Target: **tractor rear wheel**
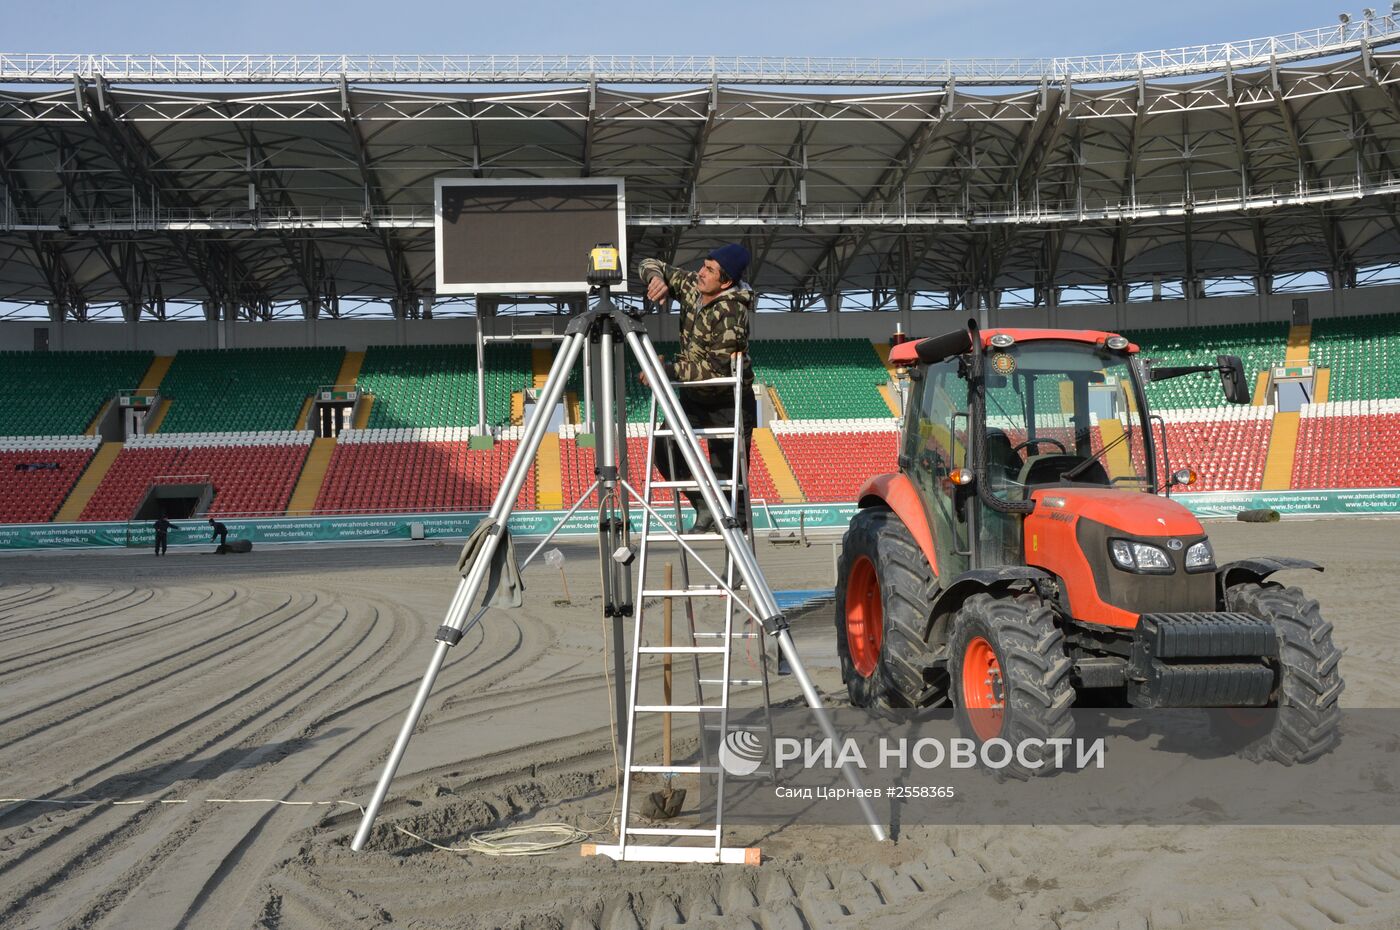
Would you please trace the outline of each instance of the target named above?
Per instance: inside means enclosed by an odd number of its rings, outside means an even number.
[[[1341,712],[1337,700],[1344,686],[1339,667],[1341,652],[1331,639],[1332,624],[1322,618],[1318,603],[1298,588],[1286,588],[1275,582],[1252,582],[1233,585],[1226,590],[1226,608],[1270,621],[1276,630],[1280,653],[1277,685],[1269,706],[1278,708],[1269,726],[1259,725],[1260,733],[1239,751],[1241,756],[1257,761],[1273,761],[1289,765],[1313,760],[1329,751],[1337,742]],[[1234,732],[1232,741],[1255,734]]]
[[[857,512],[844,536],[835,599],[837,652],[852,705],[862,707],[907,707],[919,701],[924,689],[920,657],[924,654],[923,628],[937,583],[928,562],[903,521],[887,507],[872,507]]]
[[[1075,728],[1071,710],[1075,695],[1070,678],[1072,663],[1066,652],[1064,636],[1055,623],[1055,613],[1036,596],[978,593],[967,599],[955,616],[949,645],[951,689],[958,719],[965,732],[980,744],[995,738],[1006,740],[1017,751],[1004,773],[1020,778],[1053,773],[1054,749],[1044,741],[1071,737]],[[1021,748],[1021,740],[1038,739],[1041,743]]]

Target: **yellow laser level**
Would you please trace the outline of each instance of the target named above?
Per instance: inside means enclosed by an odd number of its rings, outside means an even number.
[[[599,243],[589,252],[587,283],[592,286],[619,284],[623,277],[619,249],[611,243]]]

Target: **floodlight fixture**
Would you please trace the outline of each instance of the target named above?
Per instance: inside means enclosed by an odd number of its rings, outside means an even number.
[[[1362,12],[1363,18],[1367,20],[1372,20],[1375,16],[1375,10],[1371,8],[1364,8]]]

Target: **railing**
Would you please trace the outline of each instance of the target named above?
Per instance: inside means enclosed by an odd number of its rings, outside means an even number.
[[[1400,194],[1400,171],[1354,177],[1262,187],[1227,187],[1196,191],[1185,197],[1181,192],[1123,197],[1087,195],[1076,199],[1043,199],[1036,197],[929,204],[889,202],[869,203],[774,204],[768,203],[629,204],[627,214],[628,226],[732,226],[765,225],[820,226],[871,225],[898,226],[937,225],[986,225],[1075,222],[1237,211]],[[350,229],[357,228],[433,228],[431,204],[374,208],[368,211],[333,206],[301,209],[293,216],[237,210],[139,209],[38,210],[15,207],[0,212],[0,231],[129,231]]]
[[[539,83],[804,85],[809,86],[923,86],[947,84],[1008,86],[1049,81],[1087,83],[1218,72],[1343,53],[1400,41],[1400,27],[1394,14],[1385,14],[1287,34],[1150,51],[1075,56],[966,58],[640,55],[559,55],[87,54],[20,53],[0,54],[0,83],[67,83],[76,77],[127,83],[219,84],[224,83],[290,84],[350,82],[363,83],[506,84]]]

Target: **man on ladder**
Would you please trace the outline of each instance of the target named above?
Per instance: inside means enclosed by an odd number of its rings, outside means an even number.
[[[731,377],[734,355],[747,352],[750,316],[754,303],[754,292],[741,280],[751,259],[747,249],[736,242],[711,250],[698,272],[687,272],[654,259],[644,259],[639,265],[648,300],[663,305],[675,296],[680,305],[680,350],[674,359],[665,362],[665,373],[674,381],[695,381]],[[734,427],[735,408],[733,394],[727,387],[683,388],[679,393],[682,407],[692,427]],[[751,435],[758,415],[752,387],[752,367],[743,366],[742,415],[743,461],[748,462]],[[667,439],[656,455],[657,468],[667,480],[683,481],[692,478],[688,467]],[[710,439],[708,459],[718,479],[732,479],[733,448],[730,440]],[[697,490],[684,492],[697,513],[690,534],[715,533],[715,519]]]

